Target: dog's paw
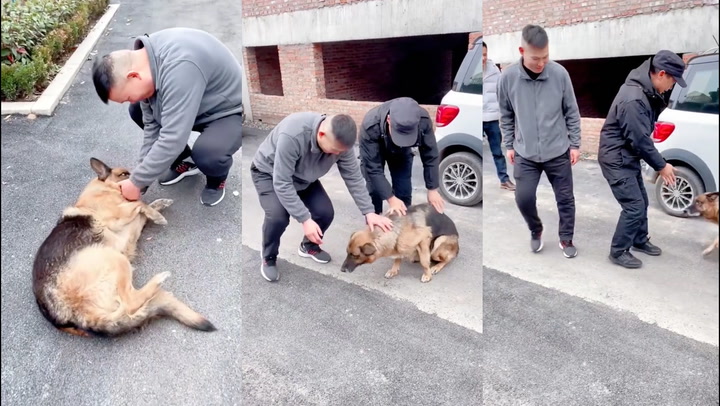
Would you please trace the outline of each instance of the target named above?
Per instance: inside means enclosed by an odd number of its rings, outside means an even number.
[[[390,279],[394,277],[398,274],[398,271],[393,269],[392,269],[388,271],[387,271],[384,276],[386,279]]]
[[[438,267],[434,266],[430,268],[430,272],[432,275],[436,275],[439,271]]]
[[[148,205],[154,209],[159,211],[164,209],[172,205],[175,202],[171,199],[157,199]]]
[[[432,279],[432,274],[423,274],[421,278],[421,282],[426,283],[431,281]]]
[[[715,248],[715,246],[713,245],[705,249],[702,253],[703,256],[706,256],[710,254]]]
[[[171,276],[171,272],[167,271],[159,273],[155,276],[155,280],[158,285],[162,284]]]
[[[160,216],[156,218],[151,219],[154,224],[161,225],[167,225],[168,223],[165,217],[164,216]]]

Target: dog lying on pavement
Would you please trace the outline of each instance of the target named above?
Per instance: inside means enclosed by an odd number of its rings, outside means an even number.
[[[718,197],[718,192],[710,192],[697,196],[694,202],[689,208],[685,210],[685,213],[691,215],[700,215],[714,224],[718,225],[718,210],[719,206]],[[703,256],[710,254],[713,250],[718,249],[719,243],[719,239],[717,236],[713,243],[706,248],[703,252]]]
[[[385,275],[387,279],[397,275],[403,259],[414,262],[419,262],[423,269],[422,282],[428,282],[455,258],[459,252],[459,234],[453,221],[445,214],[438,213],[430,204],[421,204],[409,207],[405,216],[394,214],[387,215],[393,222],[393,231],[387,232],[377,229],[371,232],[368,228],[352,233],[347,248],[347,256],[341,268],[341,272],[352,272],[358,265],[374,263],[378,258],[389,257],[394,259],[392,267]]]
[[[33,266],[33,292],[42,315],[57,328],[68,333],[81,336],[115,336],[137,329],[154,317],[165,316],[173,318],[192,328],[204,331],[214,331],[215,327],[205,318],[161,288],[163,282],[171,272],[163,272],[154,276],[140,289],[134,289],[131,261],[135,256],[137,242],[148,219],[157,224],[166,225],[167,221],[159,211],[171,205],[173,200],[159,199],[148,205],[141,201],[128,201],[123,198],[118,182],[130,177],[129,169],[112,168],[92,157],[91,166],[97,175],[85,188],[74,205],[66,209],[51,232],[38,249]]]

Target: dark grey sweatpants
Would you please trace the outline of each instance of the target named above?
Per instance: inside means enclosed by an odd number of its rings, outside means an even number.
[[[201,133],[191,150],[186,144],[185,149],[175,161],[173,166],[190,157],[201,171],[207,177],[209,185],[214,186],[226,179],[233,164],[233,154],[239,150],[242,145],[242,114],[236,114],[219,119],[212,122],[196,126],[192,130]],[[140,128],[144,128],[140,103],[132,103],[129,108],[129,112],[132,119]]]

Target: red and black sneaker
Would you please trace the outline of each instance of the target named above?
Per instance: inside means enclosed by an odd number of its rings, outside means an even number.
[[[301,242],[301,243],[298,249],[298,253],[301,257],[310,258],[319,263],[326,263],[330,262],[331,258],[329,254],[321,249],[318,245],[310,242]]]
[[[203,205],[210,206],[214,206],[221,202],[225,195],[225,180],[219,181],[213,180],[212,178],[208,178],[208,182],[203,190],[201,194],[201,201]]]
[[[172,166],[159,180],[159,184],[165,186],[174,184],[178,182],[184,178],[188,176],[192,176],[201,173],[197,166],[191,162],[183,161],[178,164]]]

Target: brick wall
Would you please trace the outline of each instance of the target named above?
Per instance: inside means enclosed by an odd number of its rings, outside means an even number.
[[[291,112],[312,111],[330,114],[349,114],[356,122],[359,125],[367,112],[372,108],[380,104],[379,102],[362,102],[316,98],[300,100],[277,96],[271,96],[259,94],[251,94],[251,100],[255,120],[270,124],[276,124]],[[433,120],[434,120],[437,109],[437,105],[422,105],[428,112]],[[255,111],[261,112],[259,116]]]
[[[581,118],[581,152],[587,154],[592,159],[597,159],[597,154],[599,142],[599,135],[605,120],[596,118]]]
[[[255,49],[255,54],[258,77],[261,93],[269,95],[274,95],[283,96],[283,90],[279,59],[278,47],[274,46],[260,47]]]
[[[242,5],[243,17],[253,17],[284,13],[303,10],[314,9],[344,5],[361,2],[370,0],[292,0],[288,1],[278,0],[242,0]]]
[[[660,12],[666,12],[671,10],[697,7],[712,4],[718,4],[718,0],[659,0],[653,1],[637,0],[493,0],[483,0],[483,30],[485,35],[492,35],[520,31],[527,24],[538,24],[546,28],[563,25],[570,25],[578,23],[589,22]]]
[[[393,77],[392,72],[388,67],[398,62],[400,54],[396,51],[393,43],[386,41],[362,41],[361,45],[350,43],[331,43],[322,45],[326,92],[328,99],[356,100],[357,101],[390,99],[393,88]]]

